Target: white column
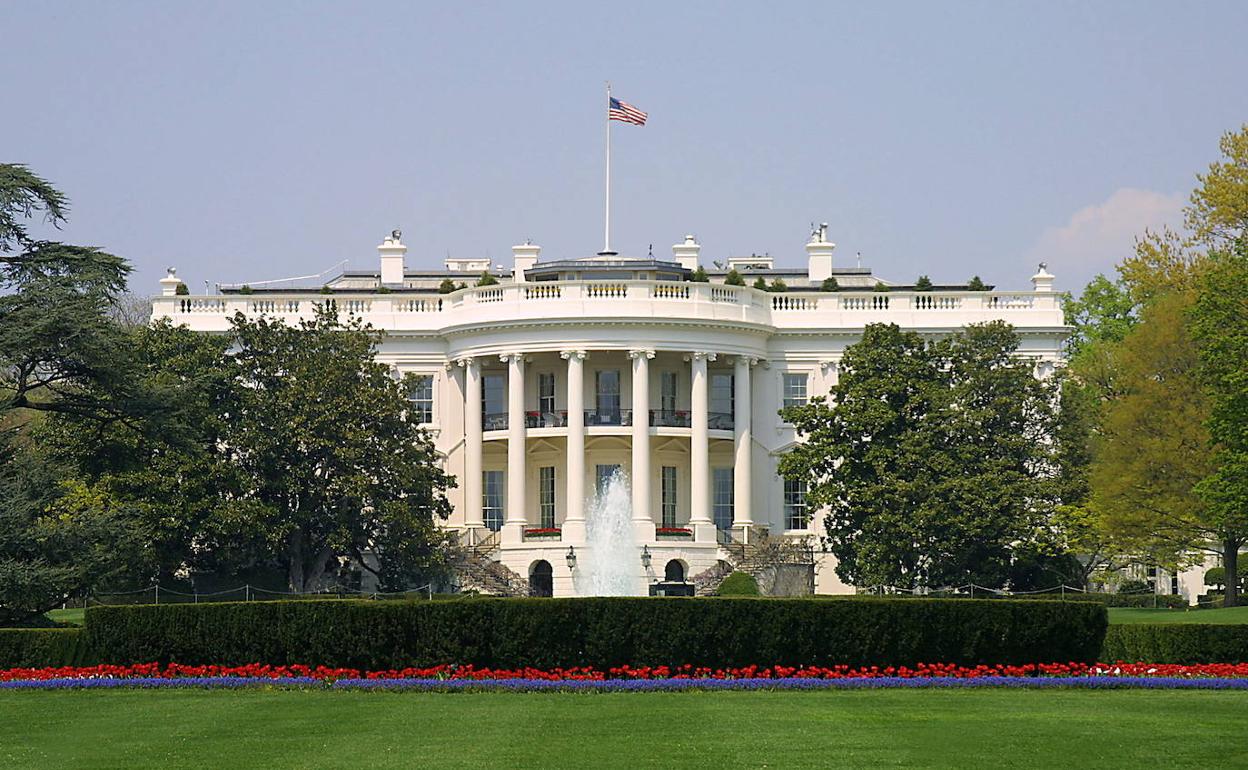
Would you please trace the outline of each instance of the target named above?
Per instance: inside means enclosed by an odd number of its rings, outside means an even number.
[[[482,508],[483,504],[482,433],[482,387],[479,362],[472,358],[464,358],[457,362],[464,368],[465,388],[464,414],[465,450],[464,473],[465,527],[479,528],[484,526]]]
[[[507,496],[503,542],[518,543],[523,540],[523,530],[527,523],[525,490],[526,484],[525,450],[526,438],[524,387],[524,355],[519,353],[500,356],[501,360],[508,362],[508,445]]]
[[[566,514],[562,529],[562,540],[571,543],[583,543],[585,538],[585,495],[584,491],[585,463],[584,402],[584,360],[586,356],[585,351],[564,351],[560,355],[568,361],[567,378],[567,401]]]
[[[648,363],[655,355],[654,350],[629,350],[629,356],[633,363],[632,370],[632,515],[634,532],[638,540],[642,543],[655,540],[654,525],[651,509],[651,457],[649,431],[649,370]]]
[[[716,358],[714,353],[696,352],[690,355],[692,376],[691,409],[691,525],[695,532],[695,541],[714,542],[716,538],[715,528],[711,517],[708,408],[709,404],[707,362]]]
[[[752,482],[751,454],[752,448],[751,417],[751,371],[754,360],[744,356],[738,356],[735,361],[734,380],[734,526],[748,526],[753,524],[751,506]]]

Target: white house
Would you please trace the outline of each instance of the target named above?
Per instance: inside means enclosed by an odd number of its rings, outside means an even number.
[[[572,595],[596,558],[585,537],[595,489],[617,468],[630,480],[636,592],[665,577],[686,579],[738,558],[758,536],[817,537],[820,524],[806,511],[803,486],[777,476],[777,460],[796,440],[794,429],[778,416],[779,408],[825,392],[836,382],[843,352],[869,323],[888,322],[935,336],[974,323],[1003,319],[1022,335],[1021,355],[1034,359],[1039,377],[1053,371],[1067,331],[1051,275],[1041,266],[1027,290],[975,291],[961,284],[922,292],[887,284],[866,268],[836,266],[825,225],[811,234],[805,268],[776,267],[769,256],[732,257],[705,265],[692,235],[672,247],[672,259],[634,258],[605,253],[582,259],[541,260],[538,245],[515,245],[512,269],[498,271],[498,285],[475,286],[489,260],[446,260],[443,270],[410,263],[397,231],[380,245],[380,270],[343,273],[324,289],[276,290],[225,286],[212,296],[177,295],[178,280],[170,271],[152,313],[204,332],[224,332],[235,312],[293,319],[311,316],[316,303],[333,302],[341,314],[356,314],[385,334],[377,357],[400,372],[419,375],[412,402],[459,485],[451,492],[455,513],[446,525],[462,532],[461,541],[554,595]],[[814,553],[816,590],[823,593],[851,591],[836,578],[830,555]],[[758,276],[787,283],[787,291],[772,293],[750,287]],[[724,285],[725,272],[735,266],[747,281],[745,287]],[[437,291],[447,277],[468,285],[446,295]],[[700,264],[711,282],[687,280]],[[835,277],[839,291],[820,291],[828,277]]]

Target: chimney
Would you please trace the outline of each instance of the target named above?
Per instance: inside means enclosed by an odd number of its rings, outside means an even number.
[[[177,288],[183,283],[180,279],[176,277],[176,268],[168,267],[166,277],[160,279],[161,291],[162,296],[173,296],[177,294]]]
[[[692,234],[685,236],[684,242],[679,244],[673,245],[672,249],[674,257],[681,267],[691,271],[696,270],[699,265],[700,246]]]
[[[832,274],[832,255],[836,245],[827,239],[828,223],[823,223],[817,229],[812,230],[811,239],[805,246],[808,257],[808,277],[811,283],[821,283]]]
[[[378,247],[381,265],[381,284],[387,286],[402,286],[404,282],[405,267],[404,258],[407,248],[401,241],[401,231],[396,228]]]
[[[1039,265],[1037,273],[1031,277],[1034,292],[1052,292],[1055,276],[1049,273],[1047,269],[1047,264],[1042,262]]]
[[[525,272],[536,264],[541,250],[540,246],[532,244],[530,239],[523,244],[512,246],[513,256],[513,282],[522,282],[526,281]]]

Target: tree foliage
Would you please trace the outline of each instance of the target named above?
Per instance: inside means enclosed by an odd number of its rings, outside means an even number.
[[[1207,173],[1197,176],[1199,185],[1192,194],[1185,218],[1186,224],[1198,241],[1218,245],[1225,245],[1239,240],[1248,234],[1248,123],[1237,131],[1229,131],[1223,135],[1219,144],[1223,159],[1210,165]]]
[[[1028,539],[1051,512],[1053,398],[1050,385],[1033,377],[1031,362],[1017,358],[1018,337],[1009,326],[998,322],[965,329],[935,342],[892,325],[867,325],[861,341],[846,350],[841,377],[829,397],[784,411],[805,441],[781,458],[781,475],[808,482],[807,504],[826,513],[827,545],[838,561],[837,572],[843,580],[860,585],[881,584],[908,587],[934,587],[971,582],[992,586],[1005,585],[1013,550]]]

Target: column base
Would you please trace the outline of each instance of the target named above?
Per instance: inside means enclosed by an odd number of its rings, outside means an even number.
[[[513,522],[506,522],[501,529],[501,543],[504,545],[517,545],[523,543],[523,535],[526,524]]]
[[[713,522],[705,522],[703,523],[691,522],[690,526],[694,531],[694,542],[714,544],[718,542],[718,535],[717,528]]]
[[[561,528],[561,535],[560,539],[562,543],[569,545],[583,546],[586,541],[586,520],[571,520],[563,522]]]
[[[632,520],[632,527],[635,539],[638,544],[647,544],[656,542],[655,526],[653,522],[648,520]]]

